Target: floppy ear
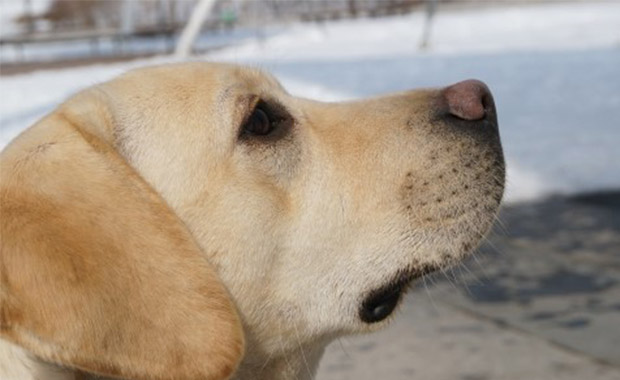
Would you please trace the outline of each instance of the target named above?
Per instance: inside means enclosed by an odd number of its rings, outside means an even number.
[[[111,131],[105,117],[98,120],[101,126],[90,125],[87,117],[73,115],[65,109],[52,114],[17,138],[0,156],[0,337],[20,345],[43,360],[102,375],[138,379],[227,379],[235,371],[243,353],[243,335],[239,318],[225,288],[186,228],[161,198],[126,162],[103,136]]]

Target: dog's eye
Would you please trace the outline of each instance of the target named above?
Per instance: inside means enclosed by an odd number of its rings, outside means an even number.
[[[274,124],[270,119],[269,115],[264,109],[259,106],[257,106],[247,120],[243,126],[242,133],[245,134],[263,136],[269,135],[274,129]]]
[[[284,137],[291,128],[293,123],[293,119],[283,106],[274,101],[269,101],[259,100],[250,114],[246,118],[241,126],[239,133],[239,139],[246,141],[256,139],[264,141],[276,141]]]

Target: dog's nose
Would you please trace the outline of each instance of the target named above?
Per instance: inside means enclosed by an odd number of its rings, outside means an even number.
[[[495,112],[493,99],[491,93],[486,84],[478,80],[466,80],[443,89],[441,94],[444,107],[448,114],[462,120],[471,121],[478,121],[487,118],[490,114]]]

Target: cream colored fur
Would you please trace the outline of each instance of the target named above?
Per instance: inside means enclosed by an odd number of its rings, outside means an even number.
[[[85,379],[88,373],[139,379],[312,379],[325,346],[337,336],[380,329],[387,321],[371,324],[360,321],[359,308],[366,295],[397,277],[455,264],[473,249],[490,227],[502,196],[504,170],[498,138],[461,132],[435,117],[441,94],[438,90],[419,90],[353,102],[323,103],[290,96],[273,78],[257,70],[210,63],[186,63],[140,69],[81,92],[17,138],[1,154],[0,192],[2,253],[0,267],[0,378],[5,379]],[[240,128],[259,100],[285,108],[292,121],[280,138],[241,137]]]

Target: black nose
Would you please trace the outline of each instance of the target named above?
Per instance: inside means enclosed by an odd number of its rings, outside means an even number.
[[[455,84],[444,89],[441,92],[442,101],[444,110],[450,115],[459,119],[467,121],[479,121],[495,115],[495,109],[493,99],[490,91],[485,83],[477,80],[467,80]]]

